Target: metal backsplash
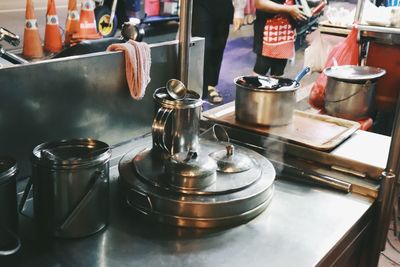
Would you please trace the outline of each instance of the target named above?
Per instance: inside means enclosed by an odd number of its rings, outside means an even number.
[[[30,155],[33,148],[37,145],[44,142],[54,140],[91,137],[114,145],[150,131],[154,110],[152,96],[155,89],[165,85],[166,81],[171,78],[178,78],[178,41],[173,41],[151,45],[152,64],[151,69],[151,81],[142,100],[138,101],[132,99],[126,82],[124,56],[122,52],[103,52],[74,57],[50,60],[41,62],[0,69],[0,155],[10,155],[18,161],[21,176],[30,175]],[[201,94],[202,90],[202,79],[204,44],[204,39],[193,37],[190,50],[189,81],[189,88]]]

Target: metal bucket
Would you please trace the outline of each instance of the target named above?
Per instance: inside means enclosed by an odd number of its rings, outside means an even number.
[[[385,70],[367,66],[356,66],[346,65],[344,66],[335,66],[324,70],[324,72],[328,78],[325,94],[325,109],[327,114],[334,116],[352,120],[358,120],[368,118],[372,112],[376,86],[378,78],[385,74]]]
[[[100,141],[89,139],[73,139],[44,143],[34,148],[32,158],[32,175],[35,221],[40,237],[52,236],[68,238],[75,238],[90,235],[99,231],[108,225],[109,219],[109,161],[111,157],[111,151],[108,145]]]
[[[21,244],[17,235],[18,229],[17,195],[16,190],[16,184],[17,164],[15,160],[9,157],[1,157],[0,160],[0,259],[5,256],[15,254],[19,249]],[[3,261],[0,260],[0,266]]]

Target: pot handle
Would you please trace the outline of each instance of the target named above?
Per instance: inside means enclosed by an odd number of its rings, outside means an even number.
[[[311,68],[307,66],[308,67],[306,67],[299,73],[297,75],[294,80],[298,83],[299,83],[302,78],[311,71]]]
[[[18,206],[18,209],[19,213],[31,219],[35,218],[34,217],[29,215],[30,214],[24,213],[24,211],[25,205],[29,195],[32,190],[32,179],[33,178],[29,177],[22,196]]]
[[[88,201],[90,200],[95,190],[101,183],[104,179],[101,178],[104,177],[104,171],[96,171],[93,175],[95,176],[91,179],[94,180],[93,184],[83,197],[72,211],[67,217],[62,224],[58,227],[57,231],[62,231],[69,227],[76,217],[81,211],[83,207],[87,206]]]
[[[339,100],[335,100],[331,101],[332,100],[326,100],[326,101],[334,103],[341,102],[347,100],[363,91],[363,90],[367,90],[369,89],[371,85],[371,81],[369,80],[367,80],[367,82],[361,86],[361,88],[357,91],[349,96],[346,96],[346,97]]]
[[[231,142],[230,139],[229,135],[225,129],[224,128],[224,127],[218,124],[214,124],[213,126],[202,133],[198,136],[212,141],[224,142],[229,143]]]
[[[148,195],[133,188],[132,187],[127,195],[126,203],[131,207],[137,210],[141,213],[145,215],[150,215],[153,211],[153,205],[149,196]]]
[[[15,253],[19,250],[21,246],[21,242],[18,236],[13,232],[6,227],[2,225],[0,225],[0,235],[2,240],[6,239],[13,240],[13,243],[11,247],[6,249],[2,248],[0,250],[0,256],[6,256],[11,255]]]
[[[162,107],[157,111],[157,113],[153,121],[152,128],[153,142],[155,146],[160,148],[168,152],[170,152],[167,146],[165,141],[166,137],[165,128],[168,120],[170,116],[173,112],[175,110],[171,109]]]

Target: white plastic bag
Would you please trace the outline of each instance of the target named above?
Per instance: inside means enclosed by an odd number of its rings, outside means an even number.
[[[331,45],[326,41],[324,41],[319,30],[318,29],[315,33],[315,37],[313,41],[311,42],[310,46],[305,49],[304,58],[304,66],[308,66],[310,67],[312,72],[322,72],[323,70],[329,54],[332,49],[332,45]]]

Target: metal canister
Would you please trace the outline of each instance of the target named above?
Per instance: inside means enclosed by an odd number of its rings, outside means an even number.
[[[68,238],[75,238],[90,235],[99,231],[107,226],[109,221],[109,161],[111,157],[111,148],[105,143],[91,139],[74,139],[43,143],[34,148],[32,158],[32,174],[35,222],[39,237],[45,237],[52,236]]]
[[[0,266],[16,266],[18,259],[17,253],[20,249],[21,243],[18,236],[18,221],[17,202],[16,181],[17,171],[18,171],[16,162],[13,158],[7,157],[0,157]]]
[[[17,164],[15,160],[9,157],[1,157],[0,160],[0,225],[16,233],[18,229],[18,222],[17,203],[16,184]]]
[[[153,96],[156,109],[155,116],[152,127],[153,147],[161,149],[171,155],[182,152],[195,151],[198,149],[199,137],[199,129],[202,101],[199,95],[194,92],[189,91],[184,99],[180,100],[174,100],[168,95],[165,87],[156,90]]]

